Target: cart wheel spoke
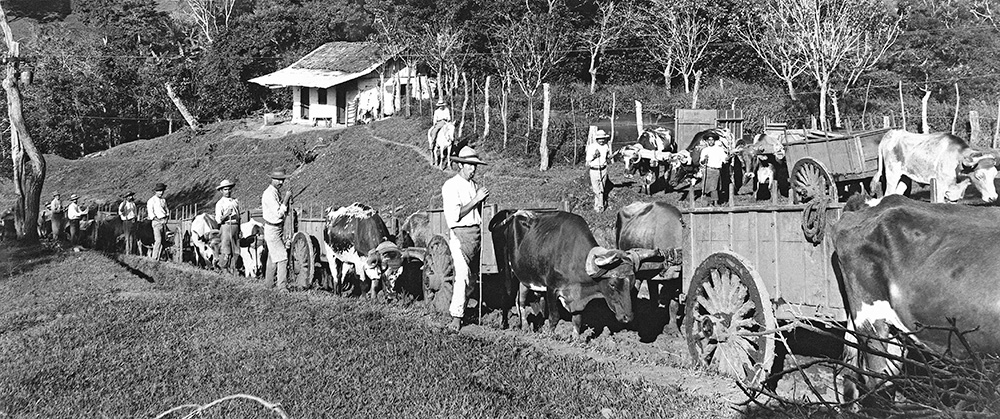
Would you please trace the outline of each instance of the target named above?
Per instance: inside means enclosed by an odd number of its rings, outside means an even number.
[[[774,336],[758,333],[775,328],[776,323],[770,301],[761,279],[746,260],[734,253],[720,252],[707,257],[694,273],[689,289],[684,326],[692,358],[699,364],[723,374],[732,376],[750,385],[756,385],[763,377],[762,371],[769,371],[774,355]]]
[[[794,191],[793,198],[796,202],[807,202],[812,199],[819,196],[828,196],[836,200],[837,196],[836,185],[832,176],[823,163],[810,157],[804,157],[796,162],[792,169],[791,176]]]

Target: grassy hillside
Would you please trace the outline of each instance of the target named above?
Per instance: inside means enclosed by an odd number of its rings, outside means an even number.
[[[620,378],[610,364],[536,348],[505,339],[450,334],[418,307],[387,306],[362,299],[346,299],[319,292],[278,294],[257,284],[177,265],[133,257],[116,260],[93,252],[56,254],[0,246],[0,268],[7,274],[0,278],[0,417],[150,417],[178,405],[208,402],[231,394],[248,393],[279,404],[294,418],[330,416],[397,418],[441,417],[722,417],[734,414],[720,400],[653,383]],[[210,410],[208,417],[268,417],[268,412],[259,405],[237,400]],[[11,263],[33,259],[30,265]]]
[[[79,194],[84,204],[115,203],[124,190],[134,190],[139,201],[147,200],[156,181],[167,183],[166,198],[170,206],[199,205],[203,210],[219,199],[215,187],[224,177],[237,181],[234,194],[246,208],[259,208],[260,195],[268,183],[267,173],[273,166],[283,166],[293,173],[288,184],[296,191],[306,188],[294,205],[316,214],[326,207],[361,202],[386,212],[398,209],[397,214],[403,216],[422,209],[440,207],[440,185],[454,172],[443,172],[428,165],[424,157],[426,120],[392,118],[367,126],[352,127],[345,130],[313,129],[291,126],[261,127],[257,120],[223,122],[210,126],[203,133],[193,134],[186,130],[156,139],[133,142],[74,161],[47,155],[48,173],[42,199],[48,200],[52,191]],[[538,171],[536,162],[505,159],[490,153],[483,153],[490,165],[478,173],[479,182],[492,190],[490,201],[503,206],[529,206],[535,203],[568,201],[574,211],[581,213],[599,230],[612,226],[615,211],[622,205],[642,198],[630,187],[621,187],[612,192],[611,209],[602,215],[593,214],[586,170],[582,166],[558,165],[545,172]],[[0,191],[0,206],[9,207],[13,201],[11,184],[6,180]],[[622,182],[620,164],[612,169],[612,180]]]

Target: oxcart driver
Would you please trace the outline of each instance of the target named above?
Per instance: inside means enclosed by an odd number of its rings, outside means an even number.
[[[134,192],[128,191],[123,195],[123,199],[118,208],[118,214],[122,222],[125,244],[125,254],[134,254],[135,243],[134,232],[135,229],[134,225],[137,218],[137,208],[134,199]]]
[[[160,260],[161,255],[163,248],[164,239],[166,234],[166,225],[169,214],[166,202],[163,196],[166,186],[164,183],[157,183],[154,187],[154,195],[147,202],[147,217],[151,222],[154,238],[154,242],[151,255],[154,260]]]
[[[266,248],[268,252],[268,259],[265,272],[265,287],[275,287],[275,279],[277,279],[277,286],[279,291],[287,291],[287,253],[282,236],[287,207],[291,197],[291,190],[285,191],[283,199],[279,193],[287,176],[283,168],[277,168],[270,173],[271,183],[264,191],[261,199],[262,217],[264,221],[264,236]]]
[[[77,244],[81,221],[86,214],[85,210],[78,205],[78,200],[79,198],[77,194],[72,194],[70,198],[70,203],[66,209],[66,213],[69,223],[70,242],[73,246]]]
[[[443,210],[450,232],[449,246],[454,263],[454,287],[449,312],[453,318],[450,329],[457,332],[461,327],[461,319],[464,317],[467,297],[466,292],[473,268],[478,274],[482,217],[481,213],[482,207],[490,192],[486,187],[479,188],[474,181],[478,166],[487,164],[479,158],[475,150],[467,146],[459,151],[458,156],[452,156],[451,160],[460,164],[458,174],[446,181],[442,187]]]
[[[53,198],[47,206],[50,212],[50,218],[53,240],[59,240],[63,238],[63,234],[62,227],[64,212],[65,211],[58,192],[53,192]]]
[[[610,137],[604,130],[597,130],[594,142],[587,145],[586,152],[588,169],[592,190],[594,194],[594,212],[602,212],[606,207],[606,197],[608,174],[608,164],[611,152],[608,142]]]
[[[717,192],[719,188],[720,173],[721,169],[728,158],[728,154],[722,145],[721,139],[709,140],[709,146],[704,149],[701,153],[701,162],[705,167],[705,175],[703,179],[703,197],[707,197],[710,205],[716,205],[718,200]]]
[[[438,131],[446,124],[451,121],[451,113],[447,103],[443,100],[438,100],[436,104],[436,108],[433,114],[433,125],[431,128],[431,133],[429,137],[431,140],[430,148],[433,149],[433,142],[437,137]]]
[[[231,197],[235,183],[230,180],[226,179],[222,181],[216,189],[221,191],[223,196],[220,198],[215,207],[215,217],[220,227],[221,238],[220,251],[221,259],[220,267],[231,274],[236,274],[236,263],[235,256],[239,254],[240,226],[241,218],[239,201]]]

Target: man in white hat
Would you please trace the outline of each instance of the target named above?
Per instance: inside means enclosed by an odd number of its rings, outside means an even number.
[[[134,254],[135,243],[134,232],[135,229],[134,225],[137,218],[137,208],[134,199],[134,192],[128,191],[123,195],[123,199],[118,207],[118,214],[122,222],[123,231],[125,240],[125,254]]]
[[[453,293],[449,311],[452,317],[451,330],[459,331],[465,311],[468,284],[474,268],[478,274],[482,218],[481,214],[482,206],[489,195],[489,189],[477,187],[474,179],[478,166],[487,164],[480,160],[475,150],[467,146],[459,151],[458,156],[452,156],[450,160],[459,163],[458,173],[443,184],[442,188],[443,212],[450,231],[449,247],[453,258],[455,272]]]
[[[429,138],[431,142],[430,147],[433,148],[433,142],[437,137],[438,131],[445,125],[451,121],[451,113],[446,102],[442,99],[439,99],[436,104],[436,108],[433,114],[433,125],[430,130]]]
[[[53,198],[47,206],[50,212],[50,218],[52,233],[52,239],[57,241],[63,239],[63,222],[65,210],[61,201],[59,192],[53,192]]]
[[[71,203],[67,206],[66,213],[69,223],[70,245],[76,245],[77,243],[81,220],[86,214],[85,209],[82,209],[78,204],[79,198],[77,194],[71,194],[70,199]]]
[[[261,199],[262,217],[264,221],[264,237],[268,254],[268,258],[265,271],[265,286],[273,288],[276,284],[279,291],[287,291],[287,251],[283,239],[283,232],[284,222],[291,196],[291,190],[286,190],[282,199],[280,192],[287,176],[284,168],[276,168],[270,173],[271,183],[264,191]]]
[[[163,183],[156,183],[153,190],[155,194],[147,200],[146,207],[147,217],[151,222],[154,238],[151,257],[155,260],[159,261],[162,254],[163,246],[166,235],[166,226],[169,215],[169,210],[165,198],[163,198],[167,185]]]
[[[594,212],[602,212],[606,207],[606,186],[608,179],[608,164],[610,161],[611,150],[608,141],[610,137],[604,130],[597,130],[594,142],[588,144],[586,148],[586,158],[592,191],[594,194]]]
[[[236,274],[236,258],[239,254],[240,227],[241,219],[239,201],[231,197],[235,182],[225,178],[217,187],[223,195],[215,205],[215,218],[219,224],[221,236],[220,252],[220,267],[231,274]]]

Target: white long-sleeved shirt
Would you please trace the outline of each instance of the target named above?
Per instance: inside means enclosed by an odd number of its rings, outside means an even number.
[[[54,198],[48,205],[49,210],[54,213],[60,213],[64,211],[64,210],[63,206],[61,202],[58,198]]]
[[[586,149],[587,163],[589,167],[596,168],[602,168],[606,166],[610,155],[610,145],[606,144],[602,145],[595,141],[587,145]]]
[[[456,175],[445,182],[442,188],[443,210],[447,224],[449,228],[474,226],[480,226],[482,222],[481,216],[479,208],[474,208],[467,213],[465,217],[459,218],[460,213],[463,206],[473,201],[477,188],[474,181],[467,180],[460,175]]]
[[[717,145],[713,145],[703,149],[701,156],[701,160],[707,167],[715,169],[721,169],[728,156],[724,148]]]
[[[439,108],[434,110],[433,117],[433,122],[436,123],[439,121],[451,121],[451,113],[448,107],[443,108]]]
[[[73,220],[78,220],[82,218],[86,213],[82,211],[76,202],[71,202],[67,208],[67,215],[68,219]]]
[[[147,218],[150,220],[166,219],[169,215],[166,202],[164,198],[155,195],[148,199],[146,206],[147,212]]]
[[[277,188],[273,185],[269,185],[262,194],[261,203],[262,213],[262,217],[267,223],[274,224],[281,224],[284,220],[285,215],[287,211],[287,207],[283,205]]]
[[[239,202],[236,198],[222,197],[217,203],[215,207],[215,217],[217,222],[221,224],[226,221],[233,220],[239,223],[240,219],[240,209]]]
[[[123,201],[118,208],[118,213],[121,220],[126,221],[132,220],[133,222],[137,217],[137,212],[136,203],[128,201]]]

